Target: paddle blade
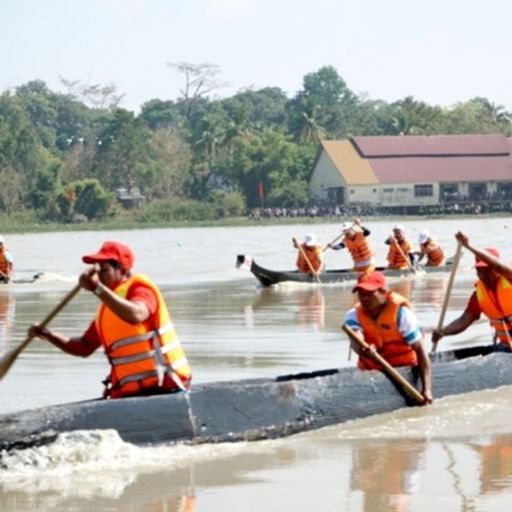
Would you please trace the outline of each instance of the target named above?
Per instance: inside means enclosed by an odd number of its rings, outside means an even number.
[[[28,344],[32,341],[33,337],[29,336],[15,349],[6,353],[0,360],[0,380],[3,378],[17,358],[20,353],[25,349]],[[65,307],[80,290],[80,284],[78,283],[64,298],[60,303],[56,305],[53,309],[39,325],[42,327],[46,327],[49,322]]]

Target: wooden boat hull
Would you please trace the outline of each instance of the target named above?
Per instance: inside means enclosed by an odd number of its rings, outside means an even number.
[[[16,278],[9,280],[8,282],[6,281],[0,277],[0,286],[4,285],[23,284],[30,284],[34,283],[39,280],[44,276],[44,272],[38,272],[30,277]]]
[[[267,287],[284,282],[293,282],[319,284],[314,276],[302,272],[294,271],[278,271],[267,269],[257,264],[251,257],[244,255],[238,255],[236,263],[237,267],[246,266],[259,281],[263,287]],[[335,283],[355,282],[360,274],[350,269],[341,269],[339,270],[327,270],[319,275],[320,284]],[[388,277],[401,277],[414,275],[409,268],[397,270],[392,270],[382,267],[378,267],[377,270],[381,271]],[[446,265],[439,267],[422,267],[421,272],[433,273],[442,272],[450,272],[452,263],[449,259]]]
[[[343,368],[291,375],[286,375],[272,379],[257,379],[197,385],[188,393],[173,394],[115,400],[94,400],[53,406],[0,416],[0,449],[10,450],[51,442],[59,433],[80,430],[115,429],[123,440],[140,445],[178,442],[209,443],[274,438],[398,409],[409,405],[409,399],[380,371],[362,372],[355,368]],[[493,347],[477,347],[435,354],[433,368],[433,391],[436,398],[512,384],[512,354],[490,353]],[[409,368],[400,368],[401,375],[414,385],[419,383],[417,372]]]

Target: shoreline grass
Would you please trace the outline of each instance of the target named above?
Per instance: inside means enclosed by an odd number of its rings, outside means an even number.
[[[341,223],[348,217],[287,217],[252,219],[245,217],[238,217],[199,221],[162,221],[142,222],[131,219],[114,219],[106,221],[96,222],[71,223],[67,224],[51,222],[41,222],[23,215],[0,215],[0,234],[19,234],[74,231],[110,231],[144,229],[172,228],[223,227],[241,227],[310,224]],[[398,215],[380,216],[363,216],[364,222],[417,220],[474,219],[476,215],[464,214],[443,214],[445,215],[407,216]],[[481,219],[492,218],[503,218],[510,217],[510,213],[505,212],[480,214],[476,217]]]

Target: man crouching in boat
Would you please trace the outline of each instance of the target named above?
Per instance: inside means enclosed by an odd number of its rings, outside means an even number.
[[[354,308],[347,312],[345,320],[346,324],[355,331],[361,331],[367,343],[375,350],[393,367],[404,366],[413,366],[418,367],[422,385],[422,394],[426,403],[432,403],[431,378],[431,366],[429,357],[422,343],[422,335],[416,316],[413,312],[407,299],[396,293],[387,291],[385,276],[378,271],[361,274],[352,292],[357,292],[359,301]],[[362,370],[380,369],[378,365],[371,356],[356,344],[352,343],[352,348],[359,354],[358,367]]]
[[[461,315],[446,326],[432,331],[432,341],[435,345],[442,337],[457,334],[462,332],[479,319],[482,313],[488,317],[495,332],[496,351],[505,352],[512,352],[512,266],[500,261],[500,252],[495,248],[480,249],[470,244],[468,236],[461,232],[457,232],[456,237],[457,241],[474,254],[476,259],[475,266],[478,279],[475,284],[475,289],[468,302],[465,310]]]
[[[295,239],[292,239],[293,246],[298,249],[298,253],[296,263],[296,267],[299,272],[306,273],[318,276],[322,270],[323,266],[323,254],[322,247],[317,242],[315,235],[311,234],[305,235],[303,243],[299,245]]]
[[[149,395],[190,389],[191,371],[185,355],[173,326],[169,312],[159,289],[151,280],[141,274],[131,275],[130,271],[134,262],[134,255],[128,246],[114,241],[106,241],[97,253],[83,256],[83,262],[94,266],[79,277],[81,287],[95,294],[101,300],[96,318],[82,336],[70,338],[37,325],[31,326],[27,335],[45,339],[63,351],[73,355],[87,357],[102,345],[111,366],[111,371],[107,381],[104,396],[110,398]]]

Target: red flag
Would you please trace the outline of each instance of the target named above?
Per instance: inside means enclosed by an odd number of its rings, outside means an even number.
[[[260,199],[263,199],[264,195],[264,192],[263,183],[264,182],[260,181],[258,187],[258,195]]]

